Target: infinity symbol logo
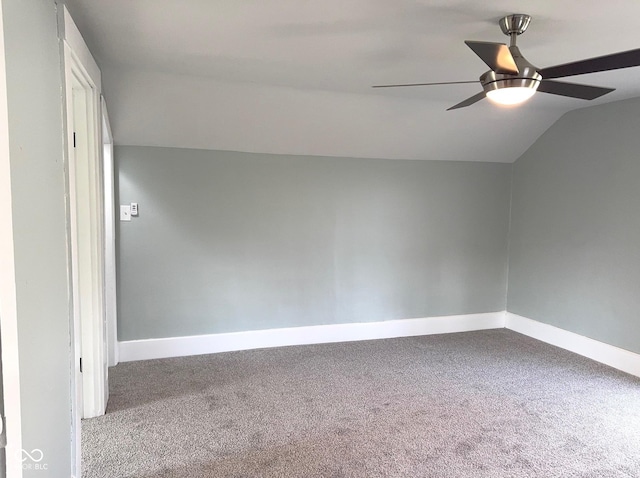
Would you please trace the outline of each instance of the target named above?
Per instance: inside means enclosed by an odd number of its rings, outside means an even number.
[[[41,462],[44,456],[44,455],[41,449],[33,449],[30,454],[28,451],[24,450],[21,450],[21,461],[23,462],[29,459],[30,460],[36,463]]]

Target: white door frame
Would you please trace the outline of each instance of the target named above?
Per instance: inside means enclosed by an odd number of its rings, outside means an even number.
[[[21,450],[22,446],[20,384],[18,344],[18,324],[14,253],[11,174],[9,142],[9,131],[7,99],[5,53],[2,8],[2,1],[0,0],[0,325],[2,345],[2,368],[3,390],[7,440],[6,453],[6,465],[7,477],[22,478]]]
[[[104,303],[104,232],[102,194],[102,173],[100,139],[97,123],[99,103],[95,85],[77,62],[72,52],[65,45],[65,51],[71,61],[66,62],[69,68],[67,77],[69,141],[69,186],[73,292],[74,296],[75,335],[80,341],[78,365],[82,367],[82,417],[87,418],[103,414],[106,407],[104,392],[106,351],[104,345],[105,310]]]
[[[106,317],[106,337],[108,353],[108,366],[116,366],[119,361],[119,354],[117,334],[117,300],[116,277],[116,246],[115,239],[116,235],[115,170],[113,151],[113,138],[105,100],[102,96],[102,124],[103,146],[104,176],[104,200],[105,222],[105,295]]]
[[[105,344],[105,326],[104,190],[102,152],[101,76],[100,71],[67,9],[63,7],[64,27],[63,50],[65,87],[68,184],[73,315],[71,327],[72,333],[72,466],[75,476],[80,477],[81,455],[81,436],[80,419],[104,414],[108,397],[107,374],[107,356]],[[82,373],[79,367],[82,359]]]

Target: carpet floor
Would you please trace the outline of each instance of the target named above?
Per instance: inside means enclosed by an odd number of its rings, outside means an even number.
[[[497,330],[349,343],[289,347],[125,363],[110,369],[110,397],[107,415],[82,422],[82,462],[84,478],[313,477],[438,477],[555,477],[572,478],[640,477],[640,379],[507,330]]]

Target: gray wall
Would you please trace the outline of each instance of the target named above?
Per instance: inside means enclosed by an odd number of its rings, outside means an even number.
[[[508,298],[509,311],[636,352],[640,349],[640,98],[575,111],[567,114],[552,127],[515,163],[514,172]]]
[[[61,76],[56,7],[53,1],[37,0],[2,0],[6,56],[13,219],[15,249],[23,447],[28,450],[42,449],[49,472],[25,470],[24,477],[50,476],[67,477],[71,475],[70,355],[70,319],[67,265],[66,219],[61,86]]]
[[[511,165],[494,163],[408,161],[286,156],[180,149],[120,146],[115,151],[118,170],[120,203],[139,202],[140,216],[129,222],[119,222],[119,339],[128,340],[335,323],[360,322],[505,310],[506,252]]]

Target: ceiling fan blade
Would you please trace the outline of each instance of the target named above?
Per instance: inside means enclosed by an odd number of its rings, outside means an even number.
[[[554,78],[560,78],[590,73],[640,66],[640,49],[631,50],[574,62],[545,68],[539,71],[543,78],[551,79]]]
[[[587,100],[592,100],[616,90],[612,88],[608,88],[564,82],[543,79],[538,87],[537,91],[558,95]]]
[[[486,96],[484,91],[481,92],[447,109],[447,111],[461,108],[469,106],[485,98],[485,96]]]
[[[379,85],[375,85],[371,88],[385,88],[402,87],[425,86],[439,85],[460,84],[465,84],[478,83],[478,80],[474,80],[472,81],[467,81],[445,82],[423,83],[401,84]]]
[[[464,41],[494,72],[501,74],[516,74],[520,72],[509,49],[506,44],[489,42],[473,41]]]

